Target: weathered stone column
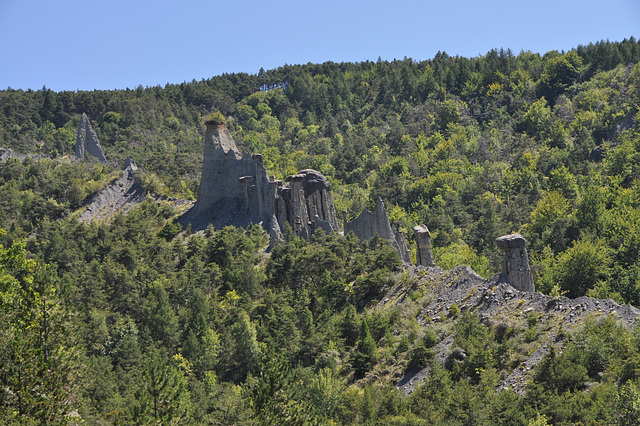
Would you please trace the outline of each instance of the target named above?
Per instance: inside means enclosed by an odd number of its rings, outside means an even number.
[[[433,267],[435,266],[435,264],[431,249],[430,233],[426,225],[418,225],[413,228],[416,239],[417,245],[416,263],[418,266]]]
[[[107,162],[100,144],[96,133],[93,129],[86,114],[83,112],[77,133],[77,141],[75,147],[75,154],[77,159],[84,160],[86,153],[96,158],[103,163]]]
[[[519,291],[535,292],[535,287],[526,248],[526,240],[521,234],[509,234],[511,235],[502,236],[496,239],[496,244],[499,249],[505,252],[501,277],[503,279]]]
[[[358,217],[347,223],[346,217],[343,213],[344,227],[344,234],[346,235],[352,231],[359,238],[361,242],[367,241],[372,238],[377,234],[383,239],[388,240],[391,244],[398,252],[403,262],[409,264],[411,263],[410,255],[406,245],[405,239],[401,232],[396,230],[391,225],[382,199],[378,197],[375,210],[372,212],[365,208]]]

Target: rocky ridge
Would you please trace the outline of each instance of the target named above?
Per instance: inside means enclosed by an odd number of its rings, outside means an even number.
[[[270,235],[272,245],[282,239],[282,231],[287,223],[296,234],[304,238],[310,238],[315,229],[321,228],[326,232],[339,232],[329,181],[320,173],[310,169],[301,170],[296,174],[288,177],[285,182],[268,175],[260,154],[241,154],[229,132],[223,124],[208,123],[205,132],[204,157],[201,182],[196,203],[193,207],[180,218],[180,223],[192,225],[192,229],[203,229],[210,224],[219,227],[230,225],[241,227],[245,227],[252,223],[261,224]]]
[[[118,178],[109,183],[106,187],[90,196],[87,200],[84,208],[80,213],[78,218],[81,222],[88,223],[94,221],[101,221],[112,217],[120,212],[125,213],[132,208],[140,204],[149,196],[156,201],[165,201],[175,205],[182,205],[191,203],[187,201],[171,199],[151,193],[141,186],[134,173],[139,169],[132,159],[127,159],[124,168]]]
[[[119,177],[113,181],[104,188],[91,196],[83,211],[80,213],[79,220],[86,223],[96,220],[102,220],[112,216],[119,211],[125,212],[134,206],[140,204],[146,197],[147,191],[139,185],[134,176],[137,167],[131,159],[125,166]]]
[[[45,154],[24,154],[16,152],[9,148],[0,148],[0,162],[5,162],[12,158],[22,161],[26,158],[31,158],[35,160],[39,160],[45,158],[50,158],[50,156]]]
[[[421,327],[435,326],[451,320],[453,304],[460,310],[469,310],[479,315],[485,324],[495,327],[512,327],[523,330],[527,327],[527,319],[533,312],[540,318],[536,331],[540,336],[510,374],[502,380],[499,389],[509,387],[522,395],[529,374],[538,362],[554,347],[558,353],[562,350],[566,332],[574,330],[583,324],[590,317],[612,316],[625,326],[631,328],[637,324],[640,310],[629,305],[620,305],[610,299],[596,299],[584,296],[574,299],[550,296],[539,293],[518,290],[506,282],[500,280],[500,274],[485,280],[467,266],[461,266],[445,271],[437,267],[405,266],[406,270],[411,278],[395,285],[377,306],[377,309],[389,309],[409,302],[410,294],[418,292],[424,294],[418,301],[420,308],[417,320]],[[408,395],[429,375],[429,367],[408,372],[397,382],[397,387]],[[446,333],[433,349],[436,361],[443,365],[453,351],[453,337]]]

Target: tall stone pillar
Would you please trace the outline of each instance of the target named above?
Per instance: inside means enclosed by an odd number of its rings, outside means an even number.
[[[520,291],[535,292],[535,287],[526,248],[526,240],[521,234],[509,234],[511,235],[502,236],[496,239],[496,244],[498,248],[504,252],[503,268],[501,278]]]
[[[77,159],[84,160],[86,153],[96,158],[101,162],[106,164],[107,162],[100,144],[96,133],[93,129],[86,114],[82,113],[81,119],[79,127],[77,131],[77,141],[75,147],[75,154]]]
[[[430,240],[431,236],[427,226],[423,225],[418,225],[413,228],[416,239],[417,245],[416,264],[419,266],[432,267],[436,266],[434,260],[431,250],[431,242]]]

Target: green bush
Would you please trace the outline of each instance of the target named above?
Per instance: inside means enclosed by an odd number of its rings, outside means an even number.
[[[434,354],[433,351],[423,345],[419,345],[411,349],[408,354],[408,358],[407,371],[416,368],[422,368],[426,367],[431,359],[433,359]]]
[[[214,125],[216,126],[223,125],[227,122],[224,116],[220,111],[216,111],[205,116],[204,119],[204,123],[207,125]]]

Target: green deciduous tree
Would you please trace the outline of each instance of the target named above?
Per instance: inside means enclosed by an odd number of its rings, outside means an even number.
[[[535,238],[535,246],[540,248],[544,246],[549,245],[556,252],[560,251],[565,249],[565,235],[566,229],[569,224],[569,218],[571,205],[565,197],[558,191],[551,191],[540,199],[531,213],[529,223],[525,225],[525,229],[531,236]]]
[[[553,103],[556,97],[562,93],[572,85],[579,78],[582,71],[583,60],[574,50],[564,55],[560,55],[550,58],[545,65],[542,75],[537,83],[539,93]]]
[[[560,254],[553,269],[553,274],[561,289],[567,291],[568,297],[578,297],[584,295],[600,281],[606,281],[609,275],[610,261],[607,248],[600,239],[594,241],[582,239],[574,242],[573,246]]]
[[[547,130],[551,123],[552,115],[551,110],[548,106],[547,100],[543,97],[541,99],[533,103],[523,117],[522,125],[522,129],[532,136],[535,136],[541,138]]]

